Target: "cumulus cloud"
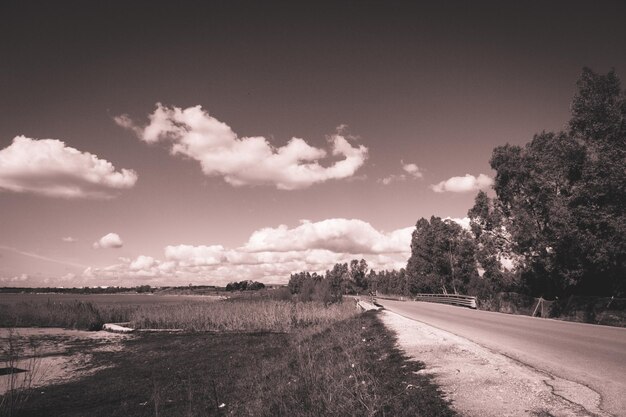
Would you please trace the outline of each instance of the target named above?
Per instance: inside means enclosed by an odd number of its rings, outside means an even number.
[[[228,183],[234,186],[253,185],[272,185],[279,189],[288,190],[299,189],[330,180],[349,178],[365,163],[368,151],[364,145],[353,146],[341,132],[343,127],[329,138],[330,155],[335,161],[328,166],[321,166],[320,161],[328,158],[329,154],[326,150],[309,145],[301,138],[292,138],[286,145],[276,148],[265,138],[261,136],[240,138],[228,125],[211,116],[199,106],[184,108],[164,106],[158,102],[156,109],[149,117],[149,124],[144,127],[137,126],[127,115],[117,116],[114,121],[119,125],[131,130],[142,140],[150,144],[161,142],[169,143],[170,153],[191,158],[200,162],[203,173],[209,176],[220,176]]]
[[[66,243],[73,243],[77,241],[77,239],[70,236],[66,236],[68,237],[62,237],[62,239],[61,240]]]
[[[184,266],[197,265],[217,265],[221,263],[225,260],[225,250],[223,246],[219,245],[205,246],[179,245],[177,246],[167,246],[165,249],[165,256],[167,260],[175,261]]]
[[[299,226],[290,229],[285,225],[281,225],[275,228],[264,228],[253,233],[244,247],[248,251],[258,252],[267,250],[282,252],[297,250],[316,249],[322,249],[353,254],[360,253],[376,253],[403,252],[407,250],[407,241],[410,242],[412,228],[400,229],[390,233],[384,233],[377,230],[367,222],[356,219],[346,219],[338,218],[315,222],[303,221]]]
[[[139,279],[153,283],[196,282],[224,284],[233,280],[252,279],[278,283],[287,281],[290,274],[304,270],[321,273],[330,268],[336,263],[364,258],[373,269],[396,269],[404,267],[410,254],[410,244],[413,227],[407,227],[388,232],[379,231],[365,221],[354,219],[329,219],[317,222],[303,221],[292,229],[285,225],[257,230],[251,235],[245,244],[237,248],[227,248],[221,245],[169,245],[164,250],[164,259],[160,260],[143,254],[134,259],[121,258],[119,263],[103,268],[88,268],[83,275],[92,279],[105,280],[108,285],[123,285],[119,280]]]
[[[130,263],[129,267],[133,270],[145,270],[150,268],[155,265],[156,262],[155,259],[149,256],[148,256],[141,255],[131,262]]]
[[[405,164],[405,163],[401,161],[403,170],[413,177],[416,178],[422,178],[423,174],[419,168],[416,164],[412,163]]]
[[[465,176],[459,177],[452,177],[447,180],[441,182],[430,186],[432,190],[438,193],[449,192],[453,192],[458,193],[475,191],[490,187],[493,183],[493,179],[485,174],[480,174],[476,177],[467,173]]]
[[[87,152],[82,152],[76,149],[65,145],[63,141],[52,139],[43,139],[39,140],[28,138],[24,136],[18,136],[13,139],[12,144],[0,151],[0,190],[24,193],[32,193],[51,197],[104,199],[114,197],[119,190],[126,189],[133,187],[137,180],[137,175],[133,170],[123,169],[119,171],[108,161]]]
[[[377,180],[384,185],[388,185],[394,182],[406,181],[408,179],[419,179],[423,178],[423,174],[420,169],[416,164],[412,163],[404,163],[401,159],[402,170],[406,173],[398,174],[392,174],[384,178]]]
[[[114,233],[108,233],[102,237],[97,241],[93,245],[94,249],[99,249],[120,248],[123,246],[123,242],[118,234]]]
[[[121,260],[119,263],[102,268],[89,268],[84,271],[83,275],[99,285],[132,285],[138,281],[160,285],[185,284],[191,282],[196,283],[224,285],[235,280],[253,279],[268,283],[286,283],[291,273],[302,271],[318,272],[322,274],[336,263],[346,263],[355,258],[366,259],[370,267],[376,269],[397,269],[405,267],[409,256],[398,254],[354,254],[338,253],[326,250],[312,250],[285,252],[268,252],[246,253],[234,249],[225,251],[222,262],[218,263],[207,262],[202,258],[192,258],[178,261],[156,260],[148,266],[138,267],[143,262],[139,257],[133,260]]]

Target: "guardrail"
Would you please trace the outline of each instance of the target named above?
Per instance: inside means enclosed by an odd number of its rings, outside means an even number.
[[[475,309],[477,308],[476,297],[472,296],[468,296],[455,294],[417,294],[412,297],[416,301],[422,301],[440,303],[462,306],[469,307]]]

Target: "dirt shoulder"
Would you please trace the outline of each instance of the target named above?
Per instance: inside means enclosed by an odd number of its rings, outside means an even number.
[[[397,334],[399,346],[411,357],[418,359],[426,364],[426,369],[419,372],[431,374],[452,404],[453,409],[465,416],[495,417],[510,416],[609,416],[599,409],[600,397],[597,393],[582,385],[558,378],[531,368],[505,356],[493,352],[477,344],[450,333],[404,317],[389,311],[383,311],[381,317],[386,326]]]

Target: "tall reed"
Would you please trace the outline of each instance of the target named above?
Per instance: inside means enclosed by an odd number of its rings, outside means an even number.
[[[357,313],[355,306],[350,302],[333,304],[328,306],[315,302],[299,303],[264,299],[266,300],[255,300],[208,303],[187,303],[174,305],[158,306],[154,305],[143,306],[132,313],[130,323],[131,327],[142,329],[150,328],[163,329],[182,329],[192,331],[244,331],[248,332],[261,331],[287,332],[295,328],[324,325],[348,318]]]

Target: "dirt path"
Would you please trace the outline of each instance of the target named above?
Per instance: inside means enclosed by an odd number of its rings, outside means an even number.
[[[389,311],[383,311],[382,318],[385,324],[397,334],[400,347],[410,356],[426,364],[424,372],[432,374],[452,404],[453,408],[464,416],[474,417],[533,416],[610,416],[599,409],[600,397],[597,393],[582,385],[557,378],[526,366],[505,356],[493,352],[477,344],[455,335],[414,320],[409,319]]]

